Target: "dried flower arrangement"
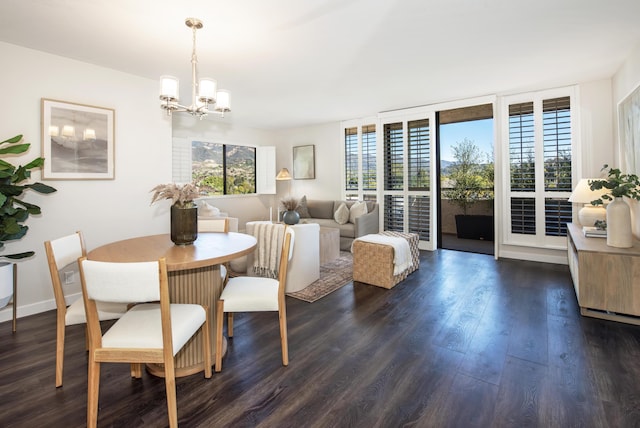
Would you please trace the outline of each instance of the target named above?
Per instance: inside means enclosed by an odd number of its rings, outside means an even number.
[[[176,205],[181,208],[186,208],[194,205],[193,200],[201,195],[198,188],[195,184],[191,183],[180,185],[173,183],[169,184],[164,184],[154,187],[150,192],[154,192],[152,197],[151,204],[163,199],[168,199],[172,200],[172,204]]]
[[[287,211],[293,211],[298,205],[298,199],[292,196],[287,196],[281,200],[281,204],[283,208]]]

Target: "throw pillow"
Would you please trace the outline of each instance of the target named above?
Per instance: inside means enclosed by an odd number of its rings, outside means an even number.
[[[198,215],[202,217],[216,217],[220,215],[220,210],[216,207],[213,206],[209,204],[205,201],[203,201],[199,204],[198,211]]]
[[[367,214],[367,207],[366,202],[362,201],[363,202],[355,202],[351,207],[349,211],[350,211],[349,218],[349,222],[354,223],[356,218],[362,215]]]
[[[344,202],[338,208],[334,214],[334,218],[337,223],[341,225],[346,224],[349,220],[349,210]]]
[[[295,209],[299,214],[301,218],[309,218],[311,217],[309,211],[308,211],[306,195],[304,195],[300,200],[297,205]]]

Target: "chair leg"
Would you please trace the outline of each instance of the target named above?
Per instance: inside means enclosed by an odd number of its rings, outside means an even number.
[[[90,352],[88,364],[88,391],[87,414],[87,428],[93,428],[97,427],[98,409],[99,388],[100,378],[100,363],[96,362],[94,357]]]
[[[224,301],[218,300],[216,303],[216,343],[215,366],[215,371],[220,373],[222,366],[222,336],[224,313]]]
[[[231,338],[233,337],[233,313],[231,312],[230,311],[227,315],[227,329],[228,337]]]
[[[205,308],[206,316],[205,322],[202,327],[203,341],[204,370],[205,374],[205,378],[211,378],[212,374],[211,348],[210,316],[208,308]]]
[[[58,316],[57,319],[56,336],[57,334],[56,343],[56,362],[55,377],[56,387],[61,387],[63,383],[63,376],[64,354],[65,331],[66,325],[65,327],[64,316]]]
[[[286,319],[286,309],[283,305],[279,311],[279,318],[280,330],[282,353],[282,362],[284,366],[288,366],[289,361],[288,352],[287,324]]]
[[[142,364],[140,363],[131,363],[130,368],[131,377],[140,379],[142,376]]]
[[[175,366],[173,357],[169,358],[166,358],[164,363],[165,379],[168,412],[169,424],[170,428],[178,428],[177,407],[176,389],[175,378]]]

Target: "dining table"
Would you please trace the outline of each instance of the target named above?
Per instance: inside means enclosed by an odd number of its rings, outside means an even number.
[[[255,237],[244,233],[229,232],[225,233],[199,233],[196,240],[190,245],[177,245],[172,242],[169,234],[164,234],[136,237],[106,244],[94,249],[86,255],[89,260],[112,262],[134,262],[153,261],[165,257],[167,266],[170,298],[172,303],[197,303],[207,308],[210,322],[210,340],[213,361],[216,350],[215,329],[216,303],[221,294],[223,285],[220,270],[221,264],[250,253],[256,248],[257,242]],[[178,353],[175,358],[176,378],[204,371],[203,341],[201,330]],[[163,366],[158,364],[147,364],[147,371],[157,376],[164,376]],[[223,356],[226,350],[226,341],[223,341]]]

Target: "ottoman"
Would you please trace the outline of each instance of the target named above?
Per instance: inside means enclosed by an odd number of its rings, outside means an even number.
[[[398,275],[394,275],[394,250],[392,246],[377,243],[373,243],[355,239],[352,245],[353,261],[353,280],[355,281],[390,289],[403,280],[410,274],[419,268],[419,253],[418,246],[419,236],[414,233],[406,233],[387,231],[379,233],[382,235],[400,237],[406,239],[409,243],[413,265]]]

